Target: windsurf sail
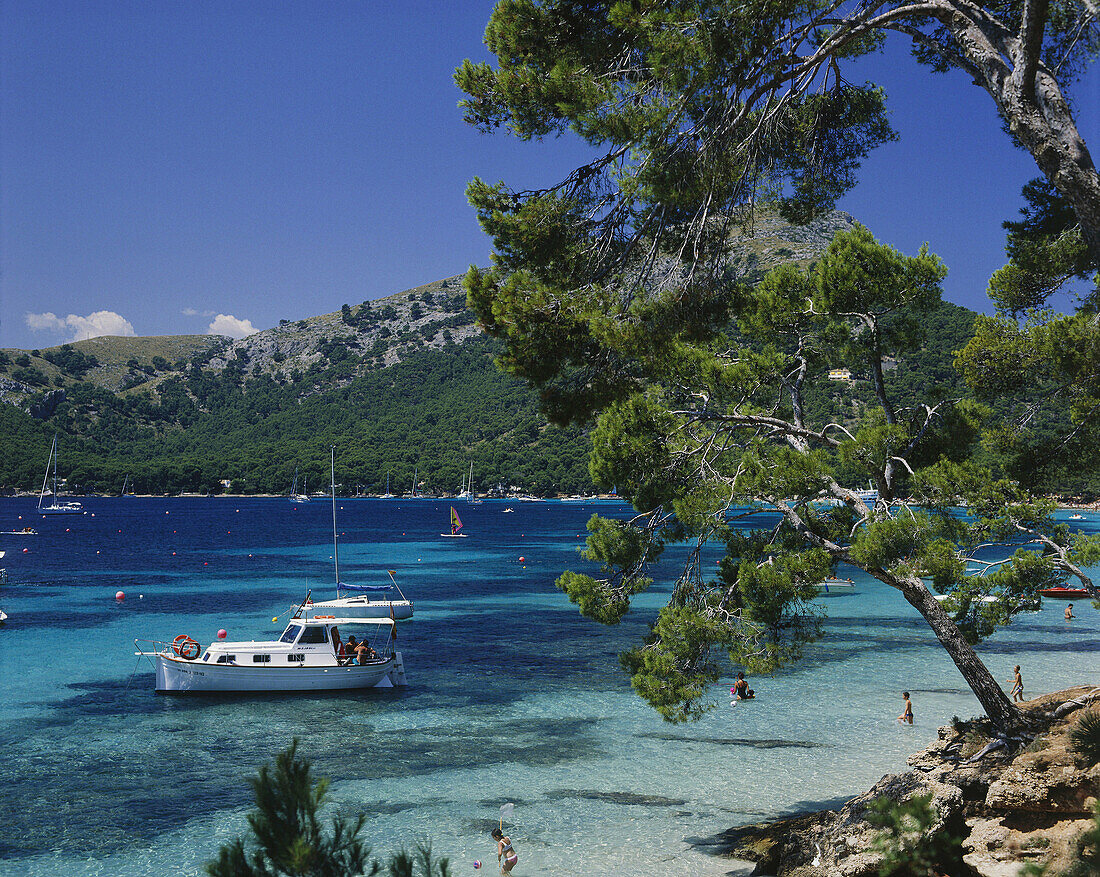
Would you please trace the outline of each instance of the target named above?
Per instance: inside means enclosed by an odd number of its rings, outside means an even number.
[[[455,508],[452,506],[450,509],[451,533],[452,535],[456,535],[461,531],[463,524]]]

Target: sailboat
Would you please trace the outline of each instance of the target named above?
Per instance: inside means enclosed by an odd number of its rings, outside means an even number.
[[[463,526],[463,524],[455,508],[451,505],[450,510],[450,533],[441,533],[440,535],[444,537],[460,538],[464,538],[468,535],[460,532]]]
[[[387,471],[386,489],[384,494],[382,494],[380,498],[385,499],[392,499],[396,497],[391,493],[390,488],[390,475]]]
[[[308,598],[298,609],[306,619],[331,617],[346,618],[388,618],[398,620],[412,618],[414,605],[405,596],[396,582],[394,570],[387,570],[391,585],[361,585],[344,583],[340,580],[334,475],[334,448],[332,453],[332,505],[334,564],[336,592],[336,599],[314,602]],[[380,596],[396,590],[400,600]]]
[[[472,476],[473,464],[471,461],[469,474],[466,478],[463,486],[455,498],[460,499],[464,499],[471,504],[480,504],[481,500],[477,496],[472,489]]]
[[[303,503],[311,501],[305,489],[305,478],[303,478],[303,488],[301,493],[298,492],[298,468],[296,467],[290,498],[290,502],[295,503]]]
[[[38,504],[38,512],[44,515],[59,515],[63,514],[72,515],[82,515],[86,513],[79,501],[59,501],[57,491],[56,461],[57,455],[57,437],[55,433]],[[47,485],[52,473],[52,483],[53,481],[50,505],[42,505],[45,499]]]

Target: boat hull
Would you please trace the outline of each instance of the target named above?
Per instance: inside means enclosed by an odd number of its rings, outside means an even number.
[[[1065,599],[1069,600],[1076,599],[1086,599],[1090,596],[1088,591],[1084,589],[1066,588],[1048,588],[1039,590],[1041,596],[1054,599]]]
[[[853,593],[856,591],[856,585],[848,581],[825,581],[817,584],[819,598],[831,597],[835,597]]]
[[[157,653],[156,658],[156,692],[166,694],[262,693],[318,692],[391,687],[404,684],[404,671],[400,652],[384,661],[362,665],[311,667],[307,666],[283,667],[243,666],[205,663],[197,660],[186,660]]]

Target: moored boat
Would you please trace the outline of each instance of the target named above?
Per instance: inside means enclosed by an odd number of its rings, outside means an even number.
[[[393,650],[394,622],[387,618],[336,618],[332,616],[294,617],[277,641],[217,642],[203,650],[197,641],[186,635],[177,636],[171,643],[151,642],[152,649],[142,649],[142,641],[135,640],[136,655],[151,659],[156,669],[156,692],[167,694],[254,693],[316,692],[403,686],[406,681],[401,653]],[[363,647],[358,654],[349,654],[341,638],[340,626],[363,631]]]
[[[37,508],[38,513],[45,515],[82,515],[87,513],[79,501],[62,501],[58,499],[56,466],[57,458],[57,437],[55,433],[53,440]],[[52,472],[53,480],[50,505],[42,505],[48,493],[46,489]]]
[[[818,592],[817,597],[833,597],[856,592],[856,586],[851,579],[845,579],[831,578],[823,581],[817,584]]]
[[[1089,591],[1084,588],[1052,587],[1050,588],[1040,589],[1039,593],[1044,597],[1056,599],[1086,599],[1090,597]]]
[[[358,585],[337,582],[337,599],[322,601],[308,601],[299,607],[305,617],[310,618],[320,615],[334,615],[350,618],[388,618],[403,620],[413,617],[413,603],[404,596],[394,577],[395,571],[387,569],[392,585]],[[395,589],[399,599],[392,599],[392,593]]]

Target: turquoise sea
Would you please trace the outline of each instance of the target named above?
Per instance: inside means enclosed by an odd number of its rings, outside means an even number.
[[[10,616],[0,643],[0,875],[196,875],[222,844],[243,832],[251,798],[245,780],[296,736],[318,774],[331,778],[333,807],[368,813],[367,835],[378,855],[427,837],[464,875],[478,858],[496,866],[489,831],[506,801],[516,805],[507,827],[521,856],[515,875],[710,875],[737,873],[736,863],[716,855],[715,834],[731,826],[836,803],[864,790],[936,736],[936,727],[980,710],[921,618],[893,590],[858,575],[859,592],[827,600],[826,635],[798,665],[774,676],[752,678],[758,700],[730,707],[727,681],[714,691],[718,707],[697,724],[670,726],[634,696],[616,654],[638,640],[654,610],[666,601],[680,552],[670,551],[656,570],[657,584],[616,629],[585,622],[552,583],[562,568],[584,566],[576,554],[592,511],[628,516],[627,507],[608,503],[456,503],[470,538],[446,540],[448,501],[340,500],[341,578],[380,585],[391,568],[416,607],[416,617],[399,628],[409,688],[325,697],[175,698],[154,695],[152,668],[134,657],[134,638],[165,640],[186,632],[206,644],[224,627],[232,639],[266,639],[283,626],[271,621],[312,588],[320,597],[332,594],[331,509],[324,500],[297,507],[283,499],[89,498],[83,517],[42,519],[29,499],[0,499],[0,530],[36,527],[38,536],[0,535],[8,581],[0,587],[0,605]],[[1082,683],[1099,683],[1100,614],[1081,601],[1074,622],[1063,621],[1064,602],[1049,601],[980,647],[987,665],[1004,681],[1019,662],[1028,696]],[[916,726],[897,726],[903,688],[912,691]],[[1095,532],[1100,515],[1072,523]]]

